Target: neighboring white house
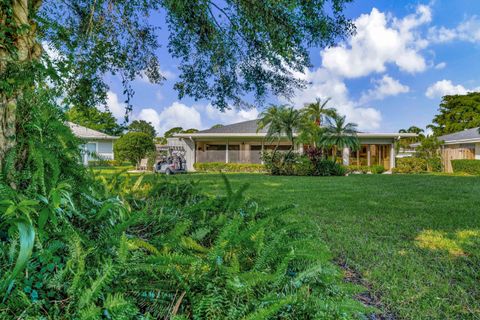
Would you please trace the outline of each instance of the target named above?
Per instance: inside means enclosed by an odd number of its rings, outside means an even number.
[[[91,160],[103,159],[104,160],[114,160],[114,154],[113,147],[114,141],[119,138],[115,136],[111,136],[101,132],[87,128],[71,122],[67,122],[68,125],[72,131],[74,135],[84,141],[83,147],[82,158],[82,162],[84,165],[88,165],[88,161]]]
[[[194,170],[193,164],[204,162],[261,163],[261,153],[265,150],[271,150],[275,148],[279,150],[287,150],[291,148],[290,142],[284,136],[277,147],[275,143],[265,141],[267,128],[258,129],[257,119],[191,133],[176,134],[173,138],[168,139],[168,144],[172,146],[180,146],[184,149],[187,163],[187,168],[190,172]],[[363,133],[357,133],[361,145],[359,150],[352,152],[347,148],[339,151],[345,165],[362,165],[366,166],[377,165],[383,165],[388,171],[395,166],[396,153],[394,146],[395,141],[401,138],[416,137],[413,133]],[[299,152],[303,152],[303,145],[299,144],[293,147]]]

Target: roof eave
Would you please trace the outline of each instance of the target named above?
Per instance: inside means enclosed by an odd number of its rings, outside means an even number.
[[[471,143],[480,143],[480,137],[478,138],[465,139],[449,140],[450,141],[443,140],[443,144],[448,145],[454,144]]]

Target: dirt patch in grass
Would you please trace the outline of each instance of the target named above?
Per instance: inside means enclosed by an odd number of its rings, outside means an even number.
[[[379,298],[371,293],[371,288],[368,282],[364,280],[359,272],[352,268],[343,260],[337,260],[336,263],[341,267],[344,272],[344,281],[365,287],[367,291],[364,291],[356,295],[355,298],[366,306],[376,308],[379,312],[369,315],[369,319],[374,320],[396,320],[397,318],[390,312],[389,312],[381,302]]]

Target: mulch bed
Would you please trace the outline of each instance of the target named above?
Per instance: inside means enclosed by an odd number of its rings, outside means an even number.
[[[352,268],[343,260],[338,260],[337,263],[342,269],[344,272],[344,281],[355,284],[360,285],[366,288],[367,290],[356,295],[354,298],[362,303],[367,306],[376,308],[380,312],[369,315],[369,319],[374,320],[396,320],[397,318],[391,313],[387,310],[378,297],[371,294],[371,288],[370,284],[365,281],[362,277],[360,273]]]

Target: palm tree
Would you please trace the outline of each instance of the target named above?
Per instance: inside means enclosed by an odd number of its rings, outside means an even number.
[[[331,99],[332,98],[328,98],[323,103],[320,98],[316,98],[316,102],[306,105],[302,110],[302,113],[307,120],[314,122],[317,126],[321,126],[323,121],[327,117],[331,117],[336,115],[336,110],[333,108],[327,108],[326,106]]]
[[[346,147],[353,151],[358,149],[360,144],[357,135],[358,131],[357,128],[357,124],[351,123],[346,123],[346,116],[335,115],[335,116],[328,118],[328,124],[325,129],[320,139],[321,145],[325,147],[329,147],[333,148],[333,152],[334,161],[336,161],[336,148],[341,149],[346,148]]]
[[[295,133],[301,126],[302,120],[302,116],[300,112],[292,107],[284,105],[278,106],[272,104],[269,108],[262,112],[258,121],[258,127],[257,131],[268,127],[266,135],[266,139],[271,140],[269,141],[277,140],[277,147],[281,137],[286,137],[292,144],[290,151],[294,147],[295,139]]]

